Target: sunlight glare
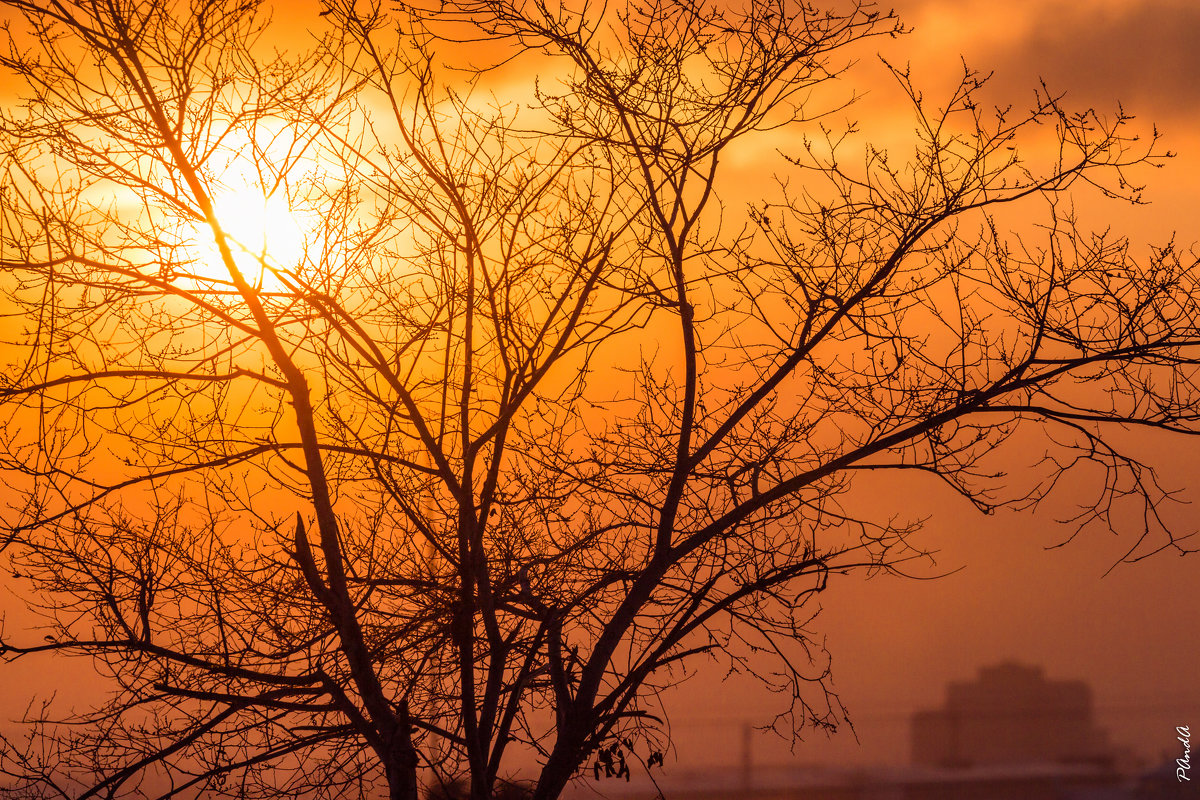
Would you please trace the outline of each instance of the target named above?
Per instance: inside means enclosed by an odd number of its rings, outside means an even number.
[[[305,234],[296,216],[283,198],[278,195],[266,197],[254,186],[242,190],[227,193],[214,199],[214,209],[222,227],[229,239],[236,263],[245,276],[252,281],[261,280],[265,283],[276,283],[264,265],[292,272],[305,253]],[[218,259],[214,271],[221,266],[214,246],[212,255]]]

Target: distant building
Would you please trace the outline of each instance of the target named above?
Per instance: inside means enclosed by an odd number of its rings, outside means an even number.
[[[956,682],[949,684],[944,708],[915,713],[912,723],[912,760],[917,765],[951,767],[1008,764],[1059,763],[1111,765],[1115,755],[1106,733],[1095,726],[1091,690],[1084,681],[1047,681],[1041,668],[1007,662],[982,669],[974,682]]]

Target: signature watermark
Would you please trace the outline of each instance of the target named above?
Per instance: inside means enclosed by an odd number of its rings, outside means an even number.
[[[1190,733],[1189,726],[1181,726],[1176,728],[1177,737],[1183,746],[1183,754],[1181,758],[1176,759],[1177,768],[1176,772],[1177,780],[1180,782],[1191,780],[1187,773],[1191,769],[1190,758]]]

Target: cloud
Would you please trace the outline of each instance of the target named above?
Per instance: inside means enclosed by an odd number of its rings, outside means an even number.
[[[1039,78],[1044,79],[1053,92],[1066,91],[1069,104],[1108,107],[1119,101],[1132,112],[1163,120],[1200,117],[1200,4],[1191,0],[1095,0],[1089,3],[1024,0],[957,3],[950,0],[901,0],[897,9],[916,26],[919,48],[938,47],[964,55],[972,67],[995,72],[993,89],[1012,101],[1024,100]]]

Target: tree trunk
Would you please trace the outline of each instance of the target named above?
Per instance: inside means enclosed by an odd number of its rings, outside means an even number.
[[[415,751],[410,747],[393,746],[386,765],[386,774],[389,790],[389,800],[418,800],[419,796],[417,777],[417,759]]]
[[[576,755],[567,755],[574,752],[572,748],[562,746],[561,739],[559,744],[554,748],[541,771],[533,795],[533,800],[557,800],[575,772],[579,765],[579,759]]]

